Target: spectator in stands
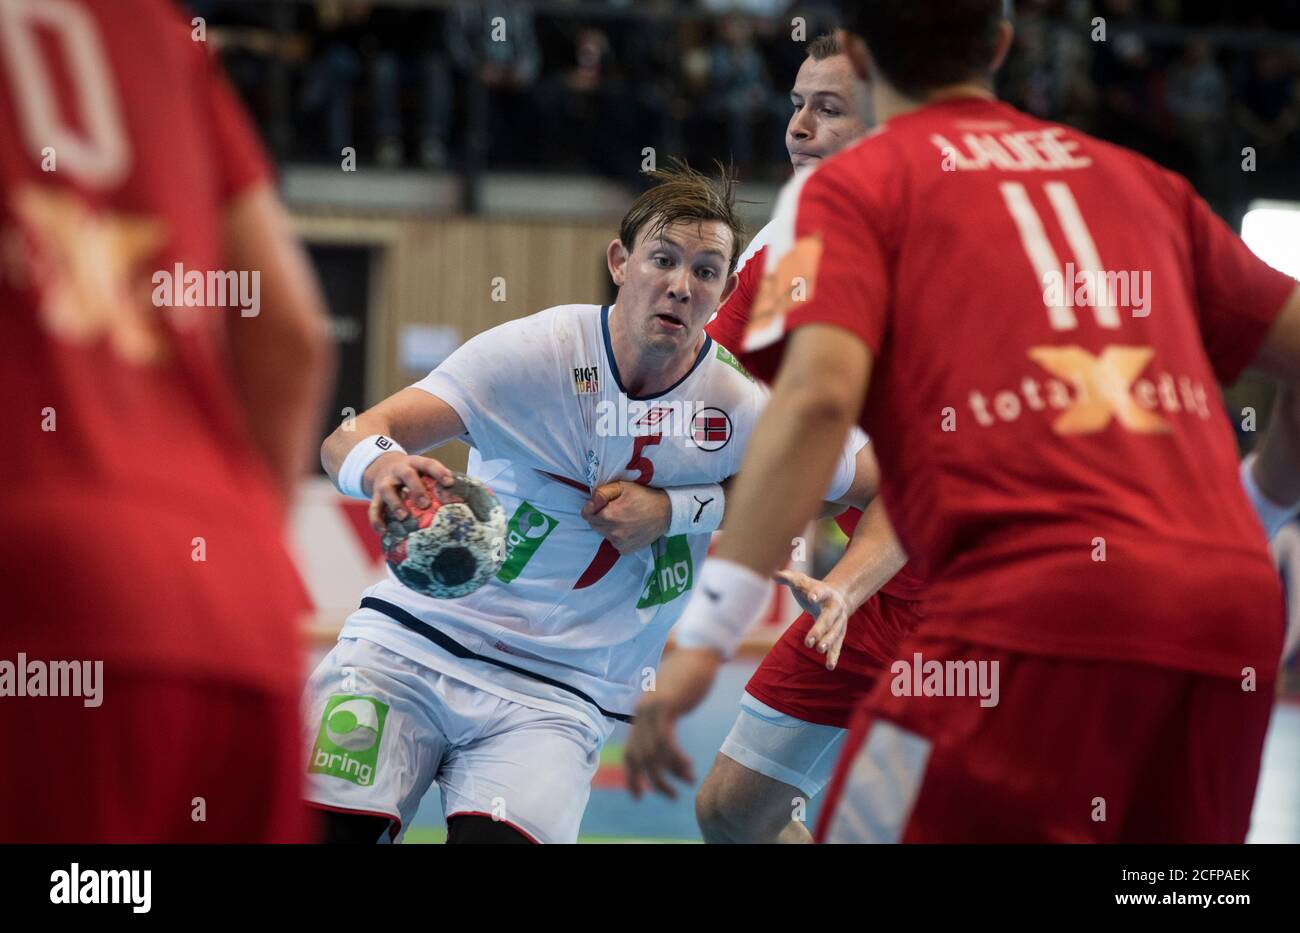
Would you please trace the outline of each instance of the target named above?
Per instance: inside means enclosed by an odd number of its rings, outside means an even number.
[[[1216,185],[1225,154],[1224,141],[1229,108],[1229,90],[1226,76],[1217,63],[1215,49],[1205,40],[1195,40],[1187,45],[1181,58],[1170,70],[1166,87],[1167,106],[1175,122],[1179,140],[1191,157],[1190,174],[1194,183],[1206,195],[1205,187]]]
[[[279,63],[301,64],[310,52],[311,42],[300,28],[292,28],[284,33],[278,32],[274,20],[275,9],[265,4],[251,4],[237,0],[189,0],[188,6],[193,15],[203,19],[208,45],[219,54],[228,76],[255,120],[263,137],[272,140],[279,156],[286,155],[288,127],[281,127],[280,133],[271,133],[275,108],[271,91],[275,85],[274,74]],[[291,27],[300,25],[290,16]]]
[[[718,34],[710,49],[709,103],[706,109],[715,118],[724,122],[731,158],[740,172],[744,173],[752,166],[754,155],[754,128],[767,114],[773,90],[762,58],[756,45],[752,20],[748,16],[730,15],[718,22]]]
[[[373,20],[377,44],[370,57],[371,100],[377,162],[384,167],[396,167],[404,162],[405,131],[403,96],[404,88],[413,87],[418,137],[418,161],[423,168],[440,169],[448,164],[447,142],[450,136],[453,101],[453,81],[450,60],[446,49],[444,23],[440,13],[430,10],[402,10],[389,8],[377,11]]]
[[[448,11],[446,22],[447,48],[455,69],[468,80],[479,82],[488,92],[490,116],[489,140],[485,141],[484,150],[496,162],[535,161],[538,137],[537,107],[532,94],[538,79],[542,63],[533,14],[527,4],[510,0],[486,0],[482,3],[457,5]]]
[[[1005,98],[1038,117],[1063,121],[1085,129],[1092,128],[1096,93],[1089,79],[1088,70],[1091,59],[1087,32],[1078,24],[1047,17],[1061,14],[1060,4],[1051,0],[1025,0],[1018,7],[1016,27],[1016,44],[1001,77],[1001,88]]]
[[[1278,169],[1281,163],[1287,160],[1289,151],[1296,141],[1296,132],[1300,122],[1300,84],[1294,62],[1286,50],[1265,47],[1257,51],[1237,109],[1238,120],[1247,137],[1247,144],[1257,149],[1261,170]],[[1287,165],[1291,172],[1295,167]]]
[[[1150,155],[1160,147],[1153,126],[1153,99],[1150,86],[1154,77],[1152,57],[1147,42],[1138,32],[1124,29],[1138,20],[1136,0],[1104,0],[1100,7],[1106,22],[1106,40],[1091,43],[1094,49],[1091,76],[1099,95],[1098,133],[1105,139]]]
[[[677,43],[677,24],[670,19],[657,16],[647,19],[613,19],[608,26],[611,48],[610,66],[618,77],[617,83],[634,128],[618,157],[618,170],[611,174],[634,183],[637,188],[647,182],[640,174],[642,148],[652,146],[659,152],[681,152],[681,146],[672,136],[672,125],[669,119],[670,102],[676,89],[678,60],[681,51]],[[638,0],[639,10],[672,11],[672,0]],[[629,178],[626,173],[630,164],[639,177]]]
[[[558,46],[553,60],[548,57],[548,71],[538,91],[539,105],[544,110],[546,126],[563,127],[563,133],[546,135],[540,142],[540,156],[543,161],[574,169],[598,168],[602,158],[597,155],[603,143],[611,134],[612,127],[602,124],[607,108],[606,94],[613,79],[610,69],[611,50],[608,35],[601,29],[584,27],[576,29],[562,46]]]
[[[354,131],[354,109],[356,85],[361,71],[360,46],[368,31],[373,9],[372,2],[347,3],[342,0],[317,0],[315,7],[315,55],[307,68],[301,93],[301,106],[305,114],[321,119],[326,159],[338,159],[344,148],[358,146]]]
[[[699,0],[700,4],[705,11],[722,19],[743,14],[771,17],[781,14],[787,6],[787,0]]]

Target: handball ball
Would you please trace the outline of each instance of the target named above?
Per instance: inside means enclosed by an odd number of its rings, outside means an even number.
[[[403,502],[408,514],[406,519],[399,521],[384,510],[386,530],[382,538],[382,548],[388,565],[403,585],[426,596],[443,599],[462,597],[480,588],[496,574],[504,560],[507,520],[498,499],[485,484],[457,472],[453,486],[444,486],[427,476],[421,476],[431,504],[427,509],[414,505],[410,489],[405,491]]]

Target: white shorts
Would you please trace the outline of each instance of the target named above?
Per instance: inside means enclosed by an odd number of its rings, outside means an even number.
[[[421,799],[435,780],[441,791],[445,817],[481,813],[506,823],[539,843],[575,843],[604,739],[577,716],[530,708],[457,680],[365,640],[342,637],[311,675],[304,694],[304,720],[309,751],[306,801],[327,809],[383,816],[391,819],[390,839],[399,841],[415,814]]]
[[[794,786],[810,799],[822,790],[830,778],[846,733],[844,729],[805,721],[778,711],[745,692],[740,703],[741,712],[720,749],[721,753],[747,768],[772,779]]]

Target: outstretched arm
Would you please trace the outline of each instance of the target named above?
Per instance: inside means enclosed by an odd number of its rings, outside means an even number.
[[[776,576],[790,587],[801,608],[810,613],[816,621],[805,637],[805,645],[826,655],[826,669],[835,670],[850,617],[906,564],[907,558],[892,529],[882,501],[877,498],[868,505],[854,532],[842,557],[821,581],[797,571],[779,571]]]
[[[355,491],[371,498],[370,516],[372,527],[382,533],[384,527],[381,517],[385,504],[398,519],[403,518],[402,488],[410,490],[416,505],[424,509],[430,505],[420,477],[424,474],[448,486],[453,480],[453,472],[433,458],[409,455],[406,450],[420,452],[466,433],[464,424],[453,408],[441,399],[420,389],[407,388],[341,425],[321,445],[321,463],[335,484],[342,490],[340,478],[349,455],[360,456],[375,452],[359,448],[362,443],[374,444],[376,436],[389,439],[404,449],[381,453],[365,467]]]
[[[1252,479],[1267,501],[1285,512],[1300,503],[1300,289],[1298,287],[1276,321],[1255,362],[1256,367],[1279,379],[1282,385],[1267,431],[1260,443],[1251,465]]]
[[[896,537],[881,499],[873,497],[868,503],[848,543],[845,553],[825,578],[825,582],[843,592],[851,612],[860,607],[901,570],[909,558]]]

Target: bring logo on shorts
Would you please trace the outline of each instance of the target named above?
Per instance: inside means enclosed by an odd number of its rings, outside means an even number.
[[[371,786],[374,780],[381,737],[389,706],[371,697],[339,695],[327,699],[322,717],[320,729],[311,753],[308,772],[330,775],[363,786]]]

